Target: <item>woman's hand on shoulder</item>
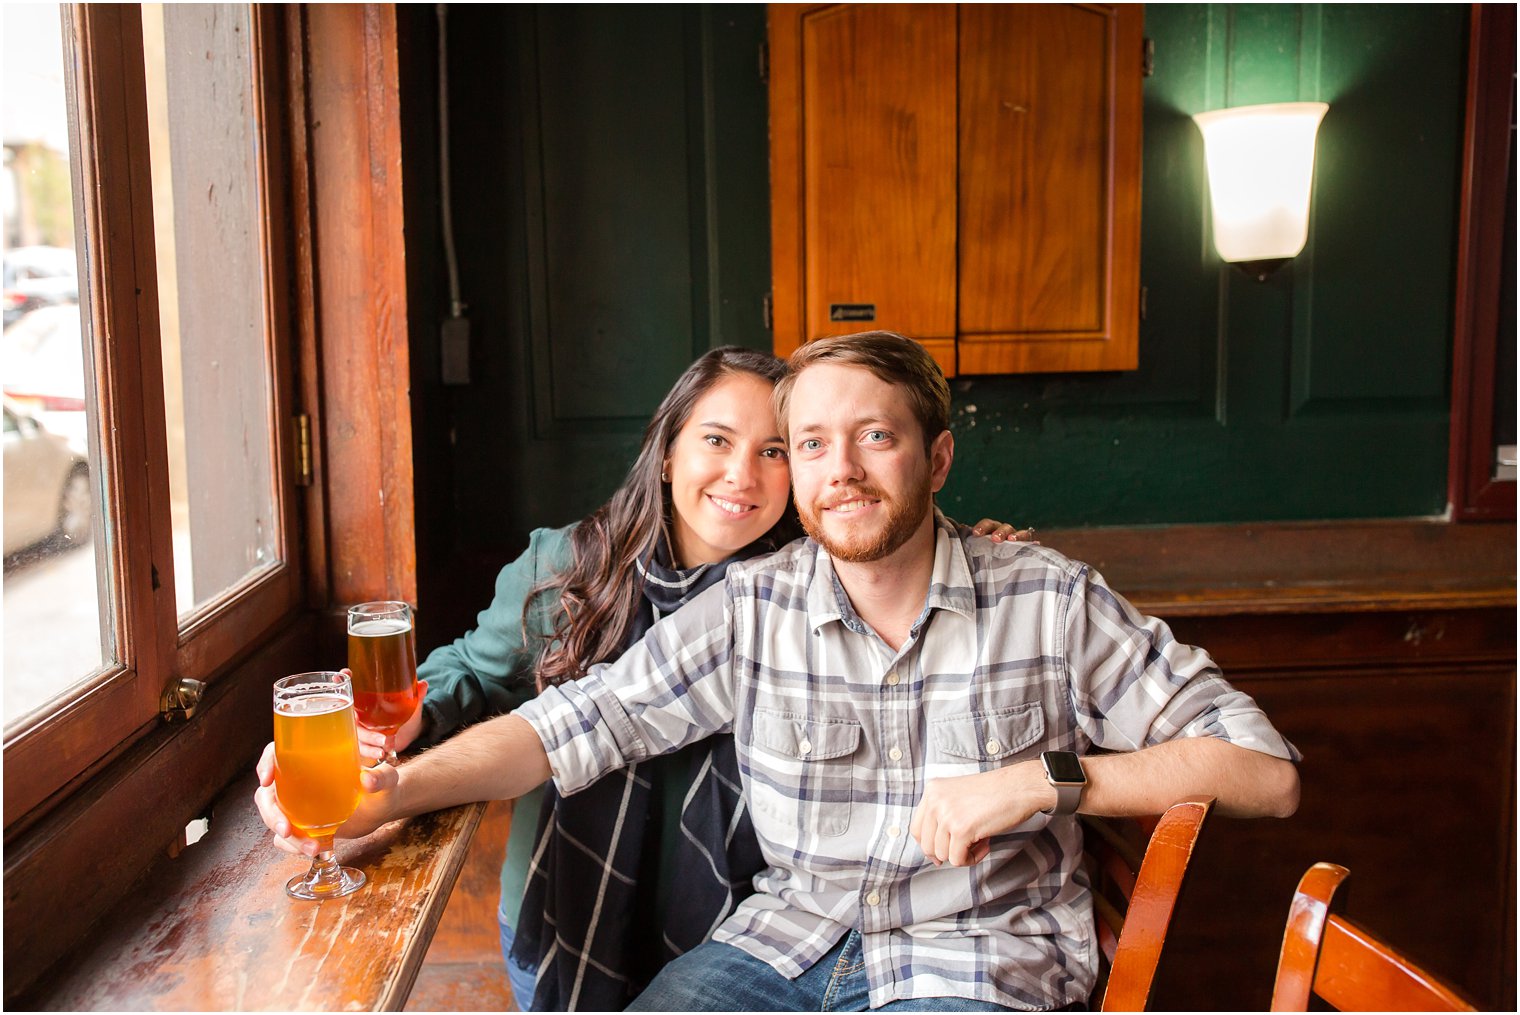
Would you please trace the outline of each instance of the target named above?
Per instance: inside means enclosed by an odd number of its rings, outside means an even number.
[[[974,534],[985,536],[995,542],[1011,541],[1016,542],[1029,542],[1040,546],[1038,541],[1034,539],[1035,529],[1032,527],[1020,529],[1014,525],[992,519],[984,518],[971,528]]]

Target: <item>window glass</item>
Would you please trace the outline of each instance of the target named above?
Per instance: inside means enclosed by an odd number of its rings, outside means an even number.
[[[3,540],[4,722],[8,733],[115,660],[101,475],[91,437],[97,415],[89,376],[88,315],[81,314],[62,27],[59,5],[4,6],[1,17],[0,108],[4,139],[3,206],[4,331],[0,341],[0,381],[4,390]]]
[[[273,426],[264,274],[250,7],[244,5],[143,4],[144,43],[174,548],[176,600],[182,619],[277,562],[279,541],[271,441]]]

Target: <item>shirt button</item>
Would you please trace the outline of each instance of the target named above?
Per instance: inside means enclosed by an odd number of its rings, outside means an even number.
[[[799,753],[805,756],[811,753],[812,747],[810,741],[804,739],[799,742],[798,747]]]
[[[889,759],[893,761],[899,761],[903,757],[901,750],[893,746],[888,752]]]
[[[866,898],[867,904],[874,907],[880,905],[881,901],[880,896],[877,892],[873,891]]]
[[[887,830],[888,837],[897,838],[901,833],[899,826],[889,826]]]
[[[888,686],[895,686],[899,684],[900,680],[898,673],[894,671],[889,673],[884,680]]]
[[[995,754],[999,752],[1000,748],[999,742],[994,739],[988,741],[986,745],[986,749],[989,754]]]

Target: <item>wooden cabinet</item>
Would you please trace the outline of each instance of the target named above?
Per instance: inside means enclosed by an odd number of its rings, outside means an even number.
[[[1295,884],[1313,862],[1333,861],[1351,869],[1351,880],[1336,901],[1341,912],[1471,998],[1483,1012],[1515,1010],[1516,532],[1514,524],[1454,524],[1417,519],[1041,530],[1041,541],[1092,565],[1140,610],[1168,621],[1178,641],[1205,647],[1233,686],[1256,699],[1277,728],[1301,750],[1301,803],[1287,820],[1210,819],[1197,846],[1152,990],[1150,1008],[1165,1011],[1265,1011]]]
[[[926,344],[948,375],[1130,369],[1137,367],[1142,14],[1136,5],[838,5],[771,5],[769,14],[774,346],[783,357],[811,338],[878,327],[901,332]]]

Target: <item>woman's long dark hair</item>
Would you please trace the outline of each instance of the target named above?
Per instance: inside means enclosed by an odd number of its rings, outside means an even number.
[[[784,363],[769,354],[732,346],[713,349],[696,360],[675,383],[647,425],[638,457],[613,497],[572,531],[573,562],[568,569],[531,589],[524,610],[524,633],[534,629],[529,616],[540,596],[558,598],[551,635],[540,651],[535,671],[540,688],[580,677],[590,665],[620,656],[642,596],[636,561],[647,557],[662,538],[673,547],[669,501],[661,475],[674,442],[696,403],[723,377],[746,372],[775,385],[784,373]],[[779,521],[755,544],[756,552],[778,547],[802,534],[790,499]]]

